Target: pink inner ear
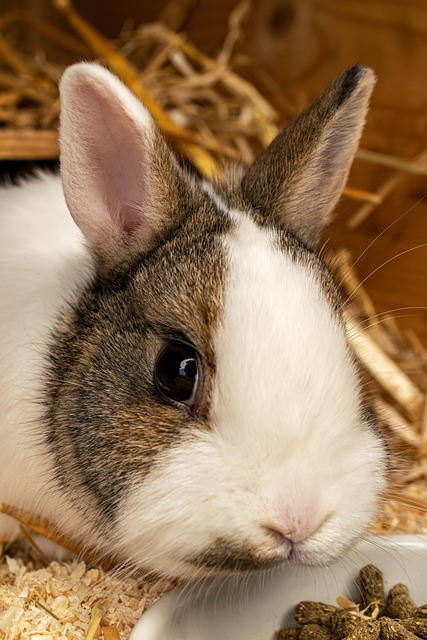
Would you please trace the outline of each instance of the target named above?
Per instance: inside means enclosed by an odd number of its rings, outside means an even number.
[[[118,231],[127,234],[136,232],[144,222],[142,213],[145,209],[147,193],[145,144],[137,125],[121,107],[107,100],[101,100],[96,93],[90,92],[87,107],[89,113],[88,132],[88,153],[94,172],[93,179],[95,183],[92,188],[100,195],[111,221]]]
[[[137,234],[135,233],[140,233],[144,234],[144,230],[148,235],[149,231],[149,227],[140,209],[136,209],[133,204],[123,203],[118,215],[119,222],[118,224],[125,234],[129,236]],[[141,210],[143,207],[141,204]]]
[[[151,200],[149,191],[152,126],[151,118],[132,94],[106,71],[94,68],[90,73],[81,70],[66,77],[61,90],[63,109],[61,119],[61,170],[67,203],[76,222],[92,246],[98,246],[107,241],[111,243],[137,233],[149,242],[154,231],[147,216]]]

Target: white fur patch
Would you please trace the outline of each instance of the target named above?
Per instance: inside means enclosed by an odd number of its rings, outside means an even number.
[[[119,517],[120,527],[117,542],[131,556],[149,568],[172,574],[191,575],[197,570],[184,562],[188,558],[203,553],[220,539],[243,549],[249,546],[261,557],[287,556],[290,546],[283,537],[282,544],[266,528],[280,532],[294,542],[293,553],[296,559],[311,563],[326,562],[341,552],[364,531],[373,515],[378,491],[382,489],[384,456],[379,440],[361,420],[358,380],[342,327],[323,296],[315,273],[278,249],[272,231],[261,229],[247,216],[234,212],[232,217],[239,220],[233,232],[224,242],[230,259],[223,320],[216,336],[217,376],[214,383],[210,422],[211,428],[169,450],[141,486],[134,488]]]
[[[45,375],[45,355],[53,326],[60,311],[92,276],[92,262],[85,248],[81,234],[72,220],[66,207],[59,177],[48,174],[42,174],[18,186],[7,186],[0,190],[0,427],[1,436],[0,457],[0,501],[57,522],[61,522],[61,533],[76,532],[81,525],[74,515],[72,522],[66,511],[65,502],[59,494],[54,494],[51,485],[52,474],[46,449],[39,444],[41,440],[39,421],[43,408],[40,401]],[[0,537],[9,536],[17,529],[17,522],[0,515]]]

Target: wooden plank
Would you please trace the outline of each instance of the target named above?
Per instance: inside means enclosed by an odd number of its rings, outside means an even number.
[[[38,130],[26,129],[20,130],[4,129],[0,129],[0,160],[47,160],[57,158],[59,154],[58,137],[57,131],[53,130]]]

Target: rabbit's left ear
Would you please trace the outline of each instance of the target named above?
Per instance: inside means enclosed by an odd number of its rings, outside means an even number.
[[[61,173],[65,196],[70,211],[96,257],[101,270],[107,271],[118,263],[130,260],[134,254],[143,252],[153,247],[171,227],[176,225],[183,208],[182,202],[191,202],[190,185],[149,113],[131,92],[107,70],[96,64],[83,63],[74,65],[66,70],[60,83],[61,107],[60,145],[61,149]]]
[[[271,218],[277,223],[289,229],[313,249],[317,246],[323,228],[330,220],[332,211],[342,192],[359,142],[367,111],[369,99],[375,82],[375,76],[372,70],[358,65],[341,74],[295,121],[280,133],[267,149],[246,172],[241,183],[244,197],[253,208],[263,215]]]

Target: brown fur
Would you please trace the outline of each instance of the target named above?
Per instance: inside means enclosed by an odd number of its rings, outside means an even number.
[[[373,72],[357,65],[341,75],[295,120],[281,133],[247,171],[241,182],[244,197],[256,211],[294,232],[310,247],[316,248],[322,229],[330,220],[332,211],[343,189],[359,139],[363,123],[358,115],[366,109],[374,81]]]
[[[177,443],[194,429],[208,428],[209,401],[212,375],[216,369],[212,335],[221,315],[221,302],[225,269],[221,235],[230,227],[230,221],[215,211],[208,201],[199,196],[199,201],[190,207],[192,211],[173,234],[157,248],[138,258],[127,271],[106,279],[98,278],[82,296],[77,308],[67,312],[52,343],[50,381],[47,400],[47,418],[50,426],[48,439],[56,458],[55,467],[58,480],[78,506],[89,504],[95,499],[102,516],[112,517],[119,499],[125,494],[127,483],[142,479],[149,471],[157,453]],[[200,416],[195,420],[160,396],[153,384],[154,361],[164,339],[182,336],[194,345],[201,357],[204,370],[204,393]]]

